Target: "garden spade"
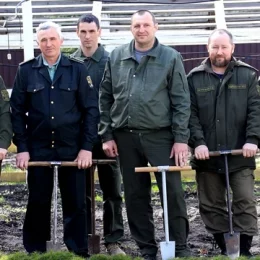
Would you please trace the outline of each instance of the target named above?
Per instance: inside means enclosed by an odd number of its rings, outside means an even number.
[[[227,200],[228,213],[229,221],[229,232],[224,234],[224,237],[226,246],[227,254],[231,259],[235,259],[239,257],[240,253],[240,236],[239,232],[234,232],[233,227],[232,218],[231,203],[230,194],[229,175],[228,165],[227,154],[229,154],[228,150],[227,152],[223,151],[222,154],[224,155],[225,165],[225,176],[226,180]]]
[[[146,172],[161,172],[162,174],[163,203],[164,221],[165,237],[165,241],[161,242],[160,243],[160,248],[161,252],[162,260],[168,260],[174,258],[175,258],[175,241],[169,241],[169,233],[168,212],[168,207],[167,194],[166,175],[166,171],[185,171],[192,170],[192,167],[188,166],[181,167],[173,166],[159,166],[157,167],[137,167],[135,168],[135,172],[141,172],[139,173]]]
[[[100,236],[95,233],[96,228],[95,227],[95,182],[94,177],[95,169],[95,165],[92,165],[90,169],[90,173],[91,189],[91,234],[89,234],[88,241],[89,254],[96,254],[100,253]]]
[[[53,203],[53,218],[52,216],[53,226],[51,238],[51,241],[47,241],[46,243],[46,247],[47,251],[57,251],[61,250],[61,244],[57,242],[57,211],[58,189],[58,165],[54,165],[53,172],[53,180],[54,178],[53,187],[53,195],[52,199]]]
[[[165,237],[165,241],[161,242],[160,243],[160,248],[161,252],[162,260],[167,260],[171,259],[175,257],[175,241],[169,241],[169,233],[168,214],[168,207],[167,194],[166,175],[166,169],[167,171],[169,167],[167,166],[159,166],[158,169],[158,171],[162,172],[162,177],[163,197],[163,203],[164,221]]]

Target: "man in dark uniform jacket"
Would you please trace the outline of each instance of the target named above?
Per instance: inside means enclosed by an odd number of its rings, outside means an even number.
[[[12,129],[10,111],[10,105],[8,91],[7,91],[3,80],[1,76],[0,77],[0,127],[0,161],[2,161],[5,157],[7,153],[7,150],[11,143],[12,135]],[[1,163],[0,165],[0,176],[1,174]]]
[[[120,168],[118,164],[104,164],[102,165],[98,165],[98,175],[100,184],[103,194],[103,202],[104,200],[103,209],[104,213],[103,214],[104,238],[107,250],[110,255],[125,254],[119,246],[118,241],[123,237],[124,231],[122,215],[121,178]],[[108,53],[101,44],[98,44],[98,40],[101,33],[101,30],[98,18],[91,14],[87,14],[80,17],[77,24],[77,33],[81,44],[77,51],[70,56],[84,62],[88,72],[88,79],[98,93],[100,82],[101,82],[106,62],[108,58]],[[86,191],[88,223],[88,229],[90,232],[91,216],[91,193],[90,195],[91,187],[90,174],[87,174],[87,187]],[[102,143],[100,137],[93,147],[93,158],[98,159],[105,159],[109,158],[105,154],[102,148]]]
[[[85,178],[84,169],[90,167],[92,163],[92,146],[97,137],[97,126],[99,117],[97,92],[87,82],[87,72],[85,66],[76,60],[70,59],[61,54],[60,50],[63,40],[60,27],[52,22],[45,22],[37,27],[37,41],[42,54],[35,58],[20,65],[18,69],[11,98],[12,119],[14,134],[14,141],[18,150],[16,161],[18,167],[23,169],[28,167],[28,161],[74,161],[78,162],[78,167],[63,167],[59,169],[59,185],[62,198],[64,233],[64,241],[68,249],[76,254],[84,257],[88,256],[85,189]],[[23,241],[26,251],[30,253],[35,251],[46,252],[46,241],[50,240],[50,213],[53,182],[53,176],[52,169],[43,167],[28,168],[28,183],[29,195],[26,215],[23,230]]]

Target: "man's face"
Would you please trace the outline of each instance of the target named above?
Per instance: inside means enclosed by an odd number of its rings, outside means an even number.
[[[60,48],[63,42],[63,39],[60,38],[60,36],[56,30],[56,29],[51,27],[51,28],[44,30],[40,30],[37,34],[37,39],[38,45],[43,55],[46,59],[50,58],[53,59],[58,58],[58,57],[60,53]]]
[[[96,23],[94,22],[89,23],[83,22],[84,23],[79,23],[79,25],[77,29],[77,34],[81,42],[81,46],[87,48],[92,48],[98,46],[98,40],[100,36],[101,32],[101,29],[98,29]]]
[[[158,30],[158,25],[157,23],[155,24],[152,17],[149,13],[145,13],[142,15],[136,14],[132,17],[131,30],[132,33],[136,42],[141,45],[145,45],[150,43],[154,41],[156,31]]]
[[[213,66],[221,68],[226,67],[229,63],[231,59],[232,55],[234,51],[234,44],[232,44],[230,39],[228,35],[225,33],[221,34],[217,33],[212,35],[210,41],[208,45],[208,49],[209,57]]]

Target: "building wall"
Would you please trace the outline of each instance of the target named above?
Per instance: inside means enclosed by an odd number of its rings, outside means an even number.
[[[7,87],[8,88],[12,88],[17,68],[19,63],[23,61],[23,49],[16,49],[14,50],[0,50],[0,74],[3,78]],[[208,56],[207,51],[205,45],[188,45],[184,46],[172,46],[182,54],[184,62],[185,69],[187,73],[194,67],[200,64],[202,60]],[[234,55],[241,60],[255,67],[260,70],[260,44],[256,43],[251,43],[249,44],[237,44],[236,46]],[[10,53],[12,57],[11,61],[7,59],[7,54]],[[39,55],[39,51],[37,48],[35,51],[35,55]]]

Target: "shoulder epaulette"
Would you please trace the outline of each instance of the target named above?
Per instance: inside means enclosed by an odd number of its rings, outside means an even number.
[[[84,64],[84,61],[81,60],[76,58],[77,57],[70,56],[68,57],[69,59],[70,60],[81,63],[82,64]]]
[[[203,64],[200,64],[200,65],[194,68],[188,73],[187,77],[188,77],[193,74],[198,72],[205,71],[205,68]]]
[[[241,61],[242,60],[237,60],[236,63],[237,66],[242,66],[250,68],[254,70],[254,71],[258,71],[259,70],[254,67],[246,63]]]
[[[18,64],[21,65],[25,64],[33,60],[35,60],[35,57],[34,57],[30,59],[22,62]]]

